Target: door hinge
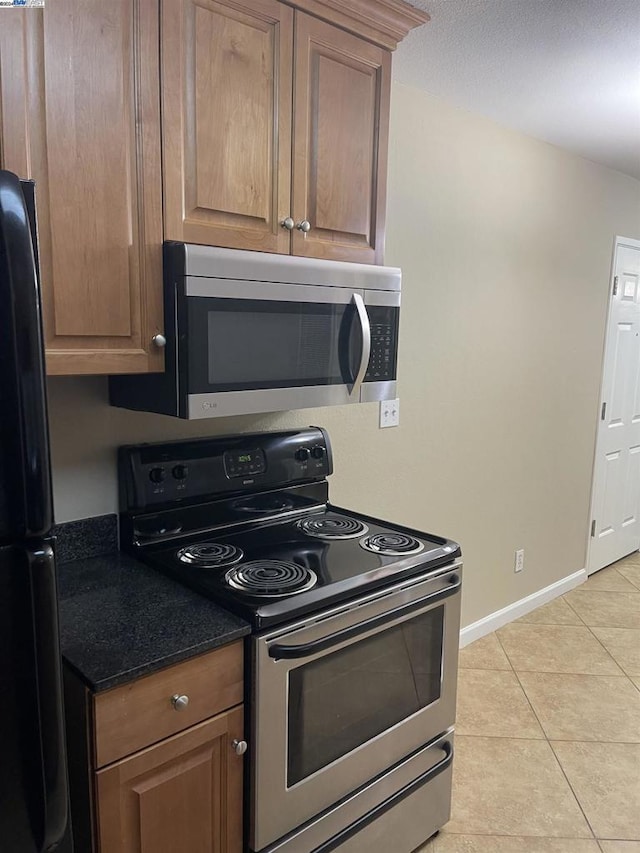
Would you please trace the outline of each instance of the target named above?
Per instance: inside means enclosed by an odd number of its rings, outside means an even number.
[[[596,524],[596,520],[594,519],[591,524],[591,534],[590,534],[592,538],[595,537]]]
[[[616,296],[618,291],[618,276],[614,276],[613,289],[613,295]]]
[[[603,402],[601,412],[601,420],[605,420],[606,411],[607,403],[605,402]]]

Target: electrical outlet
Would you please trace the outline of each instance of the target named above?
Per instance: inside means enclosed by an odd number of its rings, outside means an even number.
[[[514,572],[518,573],[524,570],[524,549],[515,550]]]
[[[399,398],[383,401],[380,402],[380,428],[394,427],[399,425]]]

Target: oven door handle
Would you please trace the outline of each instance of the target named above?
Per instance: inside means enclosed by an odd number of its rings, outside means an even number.
[[[458,593],[461,587],[460,575],[454,574],[449,577],[450,586],[431,595],[409,604],[404,607],[390,611],[355,625],[335,632],[322,638],[308,643],[290,646],[277,643],[269,647],[268,655],[275,660],[305,658],[326,650],[338,644],[396,620],[400,617],[431,607],[435,604]]]

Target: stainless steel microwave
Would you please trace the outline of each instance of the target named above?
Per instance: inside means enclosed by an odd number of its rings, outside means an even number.
[[[112,405],[193,419],[270,412],[395,398],[401,277],[400,269],[167,242],[164,247],[164,285],[165,335],[156,337],[156,342],[167,347],[165,373],[110,377],[110,401]]]

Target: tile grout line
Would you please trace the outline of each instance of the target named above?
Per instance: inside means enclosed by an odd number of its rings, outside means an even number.
[[[620,671],[622,675],[629,679],[631,678],[624,670],[615,658],[593,631],[591,626],[587,624],[583,618],[566,599],[564,594],[558,598],[562,598],[577,618],[581,621],[582,625],[586,628],[602,647],[608,656]],[[582,627],[580,626],[568,626],[563,624],[553,623],[535,623],[522,623],[525,624],[547,624],[552,625],[555,627]],[[565,673],[567,674],[579,674],[592,675],[593,673]],[[524,672],[537,672],[537,670],[520,670]],[[606,590],[591,590],[594,592],[606,592]],[[510,663],[511,662],[506,651],[503,646],[504,651]],[[616,626],[592,626],[594,627],[618,627]],[[579,587],[578,589],[582,591],[588,591]],[[638,593],[640,593],[640,589],[637,589]],[[587,581],[583,586],[584,586],[589,582]],[[552,671],[543,671],[547,673]],[[512,622],[507,624],[514,624]],[[560,674],[566,674],[564,673],[557,673]]]
[[[585,627],[588,627],[585,621],[566,598],[566,594],[563,594],[561,597],[570,609]],[[583,586],[585,586],[588,581],[580,587],[576,587],[579,589]]]
[[[594,633],[593,628],[594,627],[616,628],[621,626],[589,626],[586,622],[575,609],[570,602],[566,600],[564,594],[561,598],[565,599],[565,602],[600,644],[608,655],[614,662],[621,672],[631,683],[635,687],[640,691],[640,687],[633,681],[631,676],[625,671],[621,665],[604,645],[600,638]],[[625,576],[620,573],[616,567],[615,571],[625,580],[629,580]],[[636,585],[631,581],[627,581],[634,586]],[[640,588],[636,588],[638,593],[640,593]],[[588,585],[588,579],[587,582],[582,586]],[[593,592],[597,592],[599,590],[592,590]],[[604,592],[607,590],[602,590],[600,591]],[[633,629],[625,629],[628,630],[635,630]]]
[[[529,706],[542,732],[545,741],[549,747],[556,763],[560,770],[585,820],[587,826],[593,837],[597,842],[595,832],[579,799],[564,770],[546,733],[541,721],[532,704],[523,686],[518,673],[514,667],[514,674]],[[508,656],[499,637],[497,637],[498,641],[503,649],[504,653]]]
[[[614,563],[593,573],[582,586],[588,584],[590,577],[594,577],[602,572],[610,570],[614,571],[617,576],[624,582],[631,585],[634,589],[630,590],[630,592],[640,592],[640,589],[630,580],[623,575]],[[603,589],[596,587],[591,590],[598,593],[598,591],[605,592],[629,592],[629,590],[621,589]]]
[[[629,579],[622,573],[618,567],[618,563],[629,563],[629,566],[635,568],[640,568],[640,562],[633,562],[638,559],[638,555],[640,555],[640,551],[638,551],[626,556],[611,564],[615,569],[617,573],[640,592],[640,586],[637,585],[634,580]]]
[[[527,694],[521,681],[518,673],[514,667],[513,671],[519,686],[539,726],[546,741],[548,742],[547,736],[541,721],[538,716]],[[503,649],[504,653],[508,656],[507,652],[502,643],[499,637],[497,637],[498,641]]]
[[[542,729],[542,737],[525,736],[509,734],[510,735],[467,733],[455,731],[456,737],[473,738],[478,738],[494,740],[508,740],[531,741],[540,742],[545,740],[551,742]],[[562,743],[603,744],[608,744],[628,746],[636,746],[640,745],[640,741],[607,740],[607,741],[580,738],[552,737],[553,742]]]
[[[593,630],[593,627],[602,627],[606,630],[609,628],[615,628],[618,626],[591,626],[584,622],[585,626],[591,634],[596,640],[618,668],[622,674],[630,680],[630,678],[624,670],[619,662],[615,658],[612,653],[608,650],[604,644],[596,634]]]
[[[574,670],[570,671],[531,669],[521,669],[516,671],[523,674],[558,675],[565,676],[582,676],[596,678],[631,678],[621,668],[619,672],[604,673],[582,672],[578,672]],[[490,671],[488,670],[475,670],[478,671]],[[619,664],[615,663],[620,668]]]
[[[602,840],[597,837],[595,832],[570,781],[556,753],[552,742],[547,739],[549,745],[556,761],[567,782],[568,785],[581,810],[594,837],[600,847],[601,847],[600,842]],[[589,742],[581,741],[572,741],[575,743],[603,743],[594,741]],[[567,742],[565,741],[557,741],[560,742]]]
[[[588,842],[595,841],[599,846],[601,841],[635,841],[635,839],[602,839],[583,837],[572,835],[518,835],[506,834],[503,832],[482,832],[466,830],[461,832],[447,830],[446,835],[454,837],[459,836],[468,836],[476,838],[503,838],[508,839],[523,838],[534,841],[562,841],[566,840],[573,841],[584,841]],[[418,848],[414,853],[423,853],[422,848]],[[429,849],[430,848],[426,847],[424,853]]]

